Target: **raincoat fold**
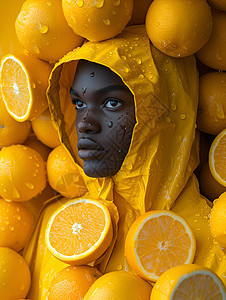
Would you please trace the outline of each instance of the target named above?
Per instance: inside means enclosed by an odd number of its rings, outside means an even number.
[[[210,203],[200,195],[197,181],[193,173],[199,162],[199,140],[196,131],[196,116],[198,101],[198,75],[194,56],[179,59],[166,56],[151,45],[143,25],[127,27],[118,37],[101,42],[95,43],[87,42],[66,55],[54,67],[50,77],[50,82],[47,94],[49,106],[53,121],[59,133],[61,141],[76,163],[87,187],[88,192],[86,196],[107,201],[114,204],[117,209],[119,218],[114,218],[118,229],[115,233],[114,246],[104,258],[96,263],[102,271],[106,272],[123,269],[130,269],[124,255],[124,241],[129,228],[136,218],[150,209],[171,209],[183,216],[190,224],[194,231],[197,241],[197,250],[195,262],[213,269],[225,281],[226,273],[225,269],[226,261],[224,250],[212,240],[208,225],[208,217],[211,207]],[[134,96],[136,119],[137,123],[134,128],[129,150],[121,167],[117,174],[108,178],[91,178],[85,175],[82,168],[82,162],[78,156],[75,122],[76,112],[71,101],[69,90],[72,85],[77,64],[80,58],[106,66],[119,75]],[[42,214],[42,220],[37,227],[31,243],[24,252],[25,257],[31,257],[30,253],[35,253],[29,263],[33,271],[33,281],[30,296],[32,300],[41,299],[46,295],[52,274],[65,266],[47,252],[44,244],[43,235],[49,213],[54,211],[58,204],[54,203],[48,205]]]

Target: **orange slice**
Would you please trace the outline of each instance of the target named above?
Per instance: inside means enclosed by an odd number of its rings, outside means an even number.
[[[215,138],[211,145],[209,153],[209,165],[211,173],[215,179],[217,181],[226,188],[226,129],[225,129],[219,133]]]
[[[74,199],[66,203],[56,210],[50,218],[47,225],[45,238],[47,247],[54,256],[60,260],[67,263],[76,265],[87,264],[94,261],[102,255],[111,243],[113,233],[113,229],[110,214],[108,209],[101,201],[82,198]]]
[[[46,95],[46,90],[48,86],[48,80],[51,70],[51,68],[49,64],[34,57],[26,55],[17,56],[9,54],[2,58],[0,69],[0,89],[4,103],[9,114],[17,121],[22,122],[26,120],[30,120],[40,115],[48,106]]]
[[[198,265],[192,264],[187,264],[174,267],[162,274],[156,283],[152,291],[151,300],[160,300],[193,299],[203,299],[226,300],[226,292],[225,287],[221,279],[211,270]]]
[[[188,223],[180,216],[170,211],[162,210],[153,210],[142,215],[133,223],[127,234],[125,246],[125,254],[129,264],[138,275],[147,280],[155,282],[161,274],[172,267],[182,264],[192,263],[196,249],[196,243],[194,235]]]

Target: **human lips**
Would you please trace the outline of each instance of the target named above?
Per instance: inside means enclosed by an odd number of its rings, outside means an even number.
[[[78,154],[81,159],[85,160],[89,160],[96,159],[104,153],[104,148],[94,141],[90,139],[86,138],[81,138],[78,143],[77,148],[78,146]]]

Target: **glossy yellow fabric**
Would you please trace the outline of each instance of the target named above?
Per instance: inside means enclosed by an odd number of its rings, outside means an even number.
[[[123,33],[112,39],[97,43],[88,42],[68,54],[56,64],[51,75],[48,93],[49,105],[54,122],[60,133],[61,140],[78,165],[89,192],[86,196],[103,199],[115,204],[119,215],[118,230],[115,234],[116,241],[113,252],[111,248],[101,261],[95,262],[104,273],[112,270],[129,269],[124,256],[124,243],[126,234],[133,221],[140,215],[150,209],[171,209],[183,216],[190,224],[194,231],[197,242],[197,250],[194,262],[214,269],[225,282],[226,270],[225,272],[226,260],[225,253],[218,244],[213,241],[210,234],[208,224],[209,204],[199,193],[198,183],[193,173],[198,164],[198,139],[195,134],[198,97],[198,77],[194,56],[179,59],[171,58],[158,51],[151,45],[146,35],[145,29],[143,25],[127,27]],[[84,59],[105,65],[119,75],[134,95],[137,122],[133,132],[130,148],[121,168],[114,177],[100,179],[87,177],[82,170],[82,164],[77,155],[77,142],[75,124],[76,111],[71,103],[69,92],[74,76],[76,65],[78,59]],[[46,223],[50,215],[62,200],[58,200],[54,203],[46,205],[30,244],[24,254],[32,269],[33,275],[33,281],[30,296],[32,300],[45,299],[50,281],[54,272],[58,271],[65,266],[49,254],[45,247],[43,239]]]

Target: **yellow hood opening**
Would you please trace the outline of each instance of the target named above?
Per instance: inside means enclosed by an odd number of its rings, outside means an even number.
[[[77,153],[77,141],[75,123],[76,113],[70,98],[69,90],[72,85],[77,61],[83,59],[107,66],[118,75],[129,88],[134,96],[137,123],[134,129],[129,151],[118,173],[112,177],[115,192],[119,194],[136,210],[138,215],[151,208],[170,209],[176,199],[182,190],[198,163],[197,144],[192,148],[195,135],[195,127],[198,98],[198,77],[193,56],[179,60],[168,57],[157,50],[151,45],[146,33],[143,25],[127,27],[125,31],[115,38],[98,43],[87,42],[82,46],[67,54],[54,68],[51,76],[48,94],[50,109],[55,123],[60,133],[62,142],[66,147],[77,164],[82,165]],[[84,178],[89,190],[93,195],[92,181],[103,188],[103,180]]]

